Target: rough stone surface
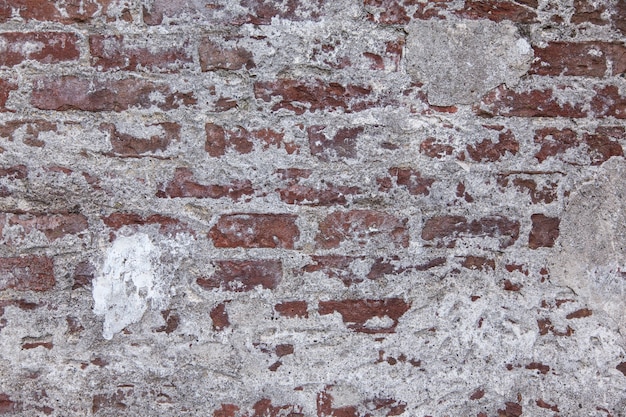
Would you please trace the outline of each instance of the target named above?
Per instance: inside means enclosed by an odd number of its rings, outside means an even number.
[[[212,0],[0,0],[0,358],[0,416],[40,416],[381,417],[626,416],[625,187],[626,101],[625,62],[626,6],[622,0]]]

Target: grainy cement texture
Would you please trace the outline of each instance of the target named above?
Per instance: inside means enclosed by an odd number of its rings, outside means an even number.
[[[626,416],[626,257],[626,162],[624,158],[626,106],[626,2],[621,0],[500,1],[454,0],[3,0],[0,11],[0,415],[99,416],[325,417],[388,416]]]

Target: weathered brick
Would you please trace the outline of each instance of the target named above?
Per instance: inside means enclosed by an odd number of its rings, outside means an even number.
[[[125,226],[134,227],[150,225],[158,225],[161,233],[169,234],[188,233],[193,233],[189,226],[183,222],[175,218],[159,214],[155,214],[147,216],[143,216],[137,213],[116,212],[102,218],[105,225],[114,230],[118,230]]]
[[[398,186],[404,188],[412,195],[422,195],[426,196],[430,194],[430,188],[435,181],[435,178],[422,177],[422,174],[418,171],[411,168],[393,167],[388,170],[388,172],[391,178],[388,177],[378,178],[379,188],[382,191],[389,191],[393,186],[392,182]]]
[[[320,315],[326,315],[336,312],[340,314],[344,322],[348,328],[358,332],[369,333],[394,333],[400,317],[410,309],[411,305],[405,301],[399,298],[390,298],[382,300],[362,299],[355,300],[351,299],[332,301],[320,301],[318,309]],[[388,318],[392,320],[392,323],[377,324],[375,318],[382,319]]]
[[[11,81],[3,79],[0,79],[0,112],[13,111],[6,108],[6,104],[9,98],[10,92],[18,89],[18,85]]]
[[[534,179],[515,177],[511,181],[508,175],[503,175],[498,178],[498,183],[505,191],[510,184],[522,192],[527,192],[529,195],[533,204],[549,204],[557,200],[557,196],[558,182],[546,181],[544,185],[540,186]]]
[[[408,247],[409,241],[408,230],[406,226],[406,219],[401,220],[394,216],[387,213],[370,210],[353,210],[349,211],[337,211],[330,214],[319,224],[319,231],[315,239],[317,246],[324,249],[337,248],[343,242],[352,243],[364,246],[372,241],[383,243],[396,247]]]
[[[534,141],[541,145],[540,149],[534,156],[540,163],[550,157],[558,157],[565,154],[569,149],[577,148],[582,144],[586,144],[586,151],[590,158],[591,165],[600,165],[609,159],[614,156],[624,157],[623,149],[619,141],[624,133],[624,128],[617,126],[599,126],[594,133],[584,133],[581,138],[579,134],[571,129],[545,128],[539,129],[535,131]]]
[[[255,287],[260,286],[265,289],[275,289],[282,280],[282,263],[277,260],[247,260],[243,261],[235,260],[227,260],[223,261],[214,261],[216,270],[212,276],[205,278],[197,278],[198,285],[206,289],[218,289],[240,292],[253,290]]]
[[[250,180],[237,180],[233,181],[229,184],[221,185],[216,184],[208,185],[201,184],[193,180],[193,173],[189,168],[176,168],[172,181],[156,193],[157,197],[164,198],[168,197],[173,198],[208,198],[217,199],[227,197],[237,201],[244,196],[253,195],[255,191]]]
[[[43,256],[30,255],[28,256],[20,257],[0,258],[0,291],[11,289],[18,291],[47,291],[53,288],[56,282],[54,274],[54,264],[51,258]]]
[[[566,319],[570,319],[583,318],[588,317],[593,315],[593,311],[589,309],[585,308],[582,308],[566,315]]]
[[[296,241],[299,237],[300,233],[296,223],[297,216],[288,214],[233,214],[229,215],[222,215],[210,231],[209,235],[216,247],[227,248],[233,247],[256,248],[278,248],[293,249]]]
[[[626,72],[626,46],[620,43],[591,41],[589,42],[550,42],[544,47],[534,47],[535,59],[529,72],[533,74],[555,76],[561,75],[572,76],[580,76],[603,77],[608,69],[611,62],[611,75],[620,74]]]
[[[607,10],[607,4],[604,2],[598,2],[590,0],[574,0],[574,12],[571,17],[570,22],[576,24],[587,23],[591,23],[595,25],[606,25],[609,23],[603,15]]]
[[[420,145],[420,152],[432,158],[442,158],[446,156],[452,155],[454,151],[454,147],[450,144],[442,143],[435,138],[429,137],[423,141]]]
[[[526,5],[531,5],[536,8],[538,2],[498,0],[466,0],[463,8],[457,11],[456,14],[462,17],[472,19],[488,19],[497,22],[506,20],[521,23],[535,23],[537,20],[537,13]]]
[[[269,25],[274,17],[293,21],[318,20],[324,13],[323,7],[327,0],[312,0],[308,1],[298,0],[275,2],[266,2],[259,0],[239,0],[235,1],[221,0],[213,2],[209,8],[204,3],[191,0],[152,0],[143,9],[143,18],[145,23],[149,25],[161,25],[165,19],[175,22],[184,21],[195,21],[234,25],[240,25],[248,23],[256,25]]]
[[[205,126],[206,139],[205,144],[205,149],[208,154],[213,157],[219,157],[225,155],[228,150],[232,150],[240,154],[246,154],[252,152],[257,144],[264,150],[274,147],[283,149],[289,154],[297,153],[299,150],[299,146],[291,142],[284,141],[284,133],[268,128],[250,131],[240,126],[230,129],[226,129],[222,126],[212,123],[207,123]]]
[[[0,34],[0,66],[13,66],[29,60],[35,61],[46,64],[52,64],[67,61],[77,60],[80,55],[80,51],[77,45],[78,39],[77,35],[72,33],[52,32],[29,32],[25,33],[17,32],[8,32]]]
[[[226,310],[226,307],[229,301],[224,301],[216,306],[211,310],[210,315],[213,325],[213,330],[217,331],[221,331],[230,325],[228,313]]]
[[[510,130],[505,131],[500,133],[497,142],[486,139],[474,145],[467,145],[466,149],[469,155],[473,160],[481,162],[495,162],[501,159],[507,152],[515,156],[519,150],[519,144]]]
[[[468,269],[484,271],[487,271],[488,269],[495,270],[495,260],[480,256],[466,256],[461,263],[462,266]]]
[[[25,236],[35,230],[43,233],[51,241],[61,238],[67,235],[80,233],[88,228],[88,223],[87,219],[84,215],[77,213],[60,213],[56,214],[38,213],[9,213],[5,214],[0,214],[0,228],[5,224],[8,226],[21,226],[21,236]]]
[[[56,132],[58,127],[56,122],[53,122],[41,119],[24,119],[20,120],[10,120],[0,125],[0,136],[12,141],[16,140],[19,131],[23,143],[28,146],[43,147],[46,143],[39,138],[41,132]]]
[[[541,247],[553,247],[555,242],[559,235],[559,231],[560,219],[546,216],[542,214],[534,214],[531,216],[532,224],[532,228],[529,237],[529,248],[534,249]]]
[[[288,110],[300,115],[306,112],[327,111],[336,111],[341,109],[346,112],[359,111],[380,105],[372,95],[372,88],[349,84],[345,86],[333,82],[327,83],[323,81],[314,79],[309,81],[284,79],[284,80],[260,82],[254,84],[255,97],[266,102],[274,101],[274,97],[281,96],[280,100],[271,107],[274,112],[283,109]]]
[[[5,414],[14,415],[14,413],[20,413],[23,409],[23,405],[21,402],[12,400],[10,396],[4,393],[0,393],[0,414]]]
[[[149,46],[139,46],[138,40],[132,41],[122,35],[92,35],[88,38],[91,57],[91,64],[101,70],[120,70],[135,71],[143,69],[153,71],[173,72],[180,69],[193,62],[192,55],[185,44],[178,46],[152,46],[152,41]],[[159,45],[155,41],[153,45]]]
[[[359,135],[363,132],[364,127],[339,128],[332,138],[324,133],[326,126],[318,125],[308,127],[307,129],[310,151],[315,156],[324,161],[330,161],[338,158],[343,159],[343,158],[354,159],[357,155],[357,143]]]
[[[90,0],[66,2],[54,1],[28,0],[11,0],[0,3],[0,23],[3,23],[12,18],[14,11],[20,19],[28,21],[32,20],[56,22],[68,24],[77,23],[85,23],[102,16],[108,20],[120,19],[127,21],[133,20],[125,0]]]
[[[241,47],[226,47],[207,38],[202,41],[198,49],[200,64],[202,71],[227,70],[239,70],[243,68],[250,69],[255,67],[251,52]]]
[[[128,78],[116,80],[110,79],[92,79],[73,76],[63,76],[58,78],[43,78],[36,80],[31,99],[31,104],[38,109],[63,111],[67,110],[100,111],[123,111],[133,107],[148,108],[155,106],[164,111],[197,104],[193,93],[187,93],[173,92],[166,84],[157,84],[141,79],[134,79]]]
[[[26,166],[22,164],[18,165],[11,166],[4,168],[0,168],[0,178],[7,178],[12,180],[19,179],[23,179],[27,178],[28,174],[28,170]]]
[[[437,247],[455,247],[457,239],[490,237],[498,239],[500,248],[505,248],[511,246],[517,241],[519,234],[520,222],[501,216],[490,216],[477,219],[471,221],[462,216],[445,215],[432,217],[425,222],[422,230],[421,237],[426,241],[434,241]]]
[[[114,123],[104,123],[100,125],[100,129],[108,133],[113,152],[116,156],[127,157],[134,157],[159,151],[165,151],[172,142],[180,140],[180,130],[181,126],[177,123],[169,122],[163,122],[151,126],[159,126],[162,133],[146,138],[136,137],[132,135],[124,133],[118,131]]]
[[[274,309],[282,316],[290,318],[308,318],[308,305],[306,301],[285,301],[275,305]]]
[[[346,196],[358,194],[361,190],[357,187],[341,186],[337,186],[331,183],[324,181],[324,187],[306,185],[306,180],[311,174],[311,170],[306,170],[292,168],[277,170],[277,174],[283,178],[287,179],[287,185],[276,190],[280,195],[281,200],[288,204],[293,204],[317,206],[321,206],[342,205],[347,203]]]

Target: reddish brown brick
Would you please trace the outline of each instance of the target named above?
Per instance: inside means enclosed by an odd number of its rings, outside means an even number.
[[[193,58],[186,45],[158,47],[159,41],[151,39],[151,47],[137,46],[122,35],[92,35],[88,38],[91,57],[91,64],[95,67],[106,71],[111,70],[121,70],[134,71],[142,69],[153,71],[160,71],[169,72],[178,70],[193,62]]]
[[[308,305],[306,301],[287,301],[276,304],[273,308],[282,316],[290,318],[308,318]]]
[[[529,237],[529,248],[536,249],[540,247],[553,247],[555,242],[559,235],[559,229],[560,219],[556,218],[548,217],[542,214],[534,214],[531,216],[532,224],[532,228]]]
[[[515,156],[519,150],[519,144],[510,130],[505,131],[500,133],[498,139],[495,143],[488,139],[486,139],[474,145],[467,145],[466,149],[469,155],[473,160],[481,162],[495,162],[501,159],[507,152]]]
[[[201,43],[198,50],[201,69],[203,71],[228,70],[238,70],[243,68],[250,69],[255,67],[251,51],[238,47],[231,48],[222,46],[218,43],[206,38]]]
[[[626,362],[622,362],[616,366],[616,369],[626,376]]]
[[[484,271],[489,270],[487,269],[495,270],[495,260],[484,257],[476,256],[465,256],[461,264],[464,267],[468,269]]]
[[[431,137],[424,140],[420,145],[420,152],[432,158],[442,158],[446,156],[451,155],[454,151],[454,147],[448,144],[445,144],[437,141],[437,139]]]
[[[0,258],[0,291],[11,289],[18,291],[47,291],[53,288],[56,282],[53,269],[54,269],[53,261],[50,257],[30,255],[22,257]]]
[[[274,101],[275,97],[280,96],[281,100],[273,105],[272,110],[286,109],[300,115],[308,111],[312,112],[321,111],[336,111],[341,109],[346,112],[359,111],[379,105],[376,99],[372,97],[372,91],[370,87],[351,85],[344,86],[337,83],[327,83],[320,80],[287,80],[283,80],[255,83],[254,88],[255,97],[266,102]]]
[[[505,408],[504,410],[500,409],[498,411],[498,417],[521,417],[523,412],[523,409],[521,405],[517,403],[513,402],[506,402],[505,404]]]
[[[411,168],[393,167],[388,170],[389,175],[395,184],[407,190],[410,195],[422,195],[426,196],[430,194],[430,188],[435,181],[435,178],[423,177],[419,171]],[[383,178],[378,180],[379,184],[379,189],[382,191],[388,191],[392,185],[388,178]]]
[[[210,230],[209,235],[216,247],[275,248],[293,249],[294,245],[300,234],[296,222],[297,216],[288,214],[233,214],[221,216],[215,226]]]
[[[180,141],[180,130],[181,126],[177,123],[169,122],[164,122],[153,125],[161,128],[162,133],[148,138],[142,138],[119,132],[114,124],[110,123],[104,123],[100,125],[100,129],[108,133],[113,152],[118,156],[127,157],[134,157],[149,153],[154,153],[158,151],[165,151],[172,141]]]
[[[540,371],[539,372],[544,375],[547,374],[550,370],[550,366],[543,364],[539,362],[532,362],[524,367],[527,369]]]
[[[614,43],[593,41],[576,43],[568,42],[549,42],[545,48],[534,47],[535,59],[529,72],[533,74],[555,76],[561,75],[572,76],[580,76],[603,77],[608,69],[608,61],[612,63],[611,76],[626,72],[626,47],[620,43]]]
[[[293,143],[284,141],[284,133],[267,128],[250,131],[242,127],[238,127],[228,130],[219,125],[211,123],[206,123],[205,128],[206,138],[205,149],[210,156],[215,157],[223,156],[229,149],[241,154],[251,153],[256,143],[266,150],[273,146],[277,148],[284,148],[288,154],[298,153],[300,147]]]
[[[86,0],[78,2],[61,3],[60,2],[35,0],[13,0],[0,3],[0,24],[10,19],[15,11],[18,17],[27,21],[32,20],[56,22],[67,24],[78,23],[84,23],[103,16],[106,20],[119,19],[129,21],[133,20],[129,8],[124,6],[123,0]]]
[[[18,85],[13,82],[8,80],[0,79],[0,112],[13,111],[6,108],[6,104],[9,98],[10,92],[18,89]]]
[[[536,405],[541,408],[548,409],[557,413],[559,412],[559,409],[557,405],[552,405],[548,403],[541,399],[537,399],[539,400],[536,400]]]
[[[12,400],[10,396],[4,393],[0,393],[0,414],[15,415],[15,413],[19,413],[23,410],[23,406],[21,402]]]
[[[434,241],[438,247],[455,247],[457,238],[465,238],[494,237],[498,239],[500,248],[505,248],[511,246],[518,239],[520,225],[518,221],[501,216],[491,216],[469,221],[464,216],[458,216],[446,215],[432,217],[426,221],[422,230],[422,239],[429,241]]]
[[[143,216],[137,213],[119,212],[115,212],[108,216],[102,218],[104,224],[114,230],[118,230],[125,226],[135,227],[149,225],[159,225],[159,232],[167,234],[190,233],[194,234],[188,225],[175,218],[158,214]]]
[[[58,123],[40,119],[25,119],[21,120],[10,120],[0,125],[0,136],[4,137],[11,141],[15,140],[17,131],[21,130],[23,143],[29,146],[36,146],[41,147],[45,144],[39,137],[42,132],[57,132],[57,124]]]
[[[463,8],[455,13],[462,17],[473,19],[488,19],[497,22],[505,20],[521,23],[534,23],[538,20],[535,11],[524,5],[518,3],[524,3],[529,4],[529,2],[519,1],[497,0],[466,0]],[[535,2],[534,7],[538,7]]]
[[[224,301],[216,306],[211,310],[210,315],[213,325],[213,330],[217,331],[221,331],[230,325],[228,313],[226,310],[226,306],[230,301]]]
[[[320,301],[318,310],[321,316],[337,312],[341,315],[344,322],[348,328],[358,332],[369,333],[393,333],[398,324],[399,318],[408,311],[411,305],[403,300],[398,298],[388,298],[390,299],[378,300],[364,299],[358,300]],[[394,322],[390,326],[382,328],[371,326],[367,322],[375,318],[383,319],[386,317],[390,318]]]
[[[35,61],[46,64],[52,64],[67,61],[77,60],[80,56],[80,52],[77,45],[78,39],[77,35],[71,33],[53,32],[8,32],[0,34],[0,44],[4,45],[0,57],[0,66],[13,66],[29,60]],[[38,46],[33,49],[33,45]]]
[[[101,111],[123,111],[133,107],[148,108],[155,106],[163,110],[169,110],[185,106],[196,104],[193,93],[186,93],[172,92],[166,84],[157,84],[141,79],[134,79],[128,78],[116,80],[106,80],[83,78],[72,76],[63,76],[56,78],[42,78],[37,80],[32,94],[31,104],[38,109],[62,111],[66,110]],[[155,95],[161,95],[163,99],[156,99]]]
[[[219,288],[223,290],[240,292],[245,291],[250,291],[259,286],[266,289],[275,289],[282,279],[282,263],[277,260],[248,260],[244,261],[232,260],[226,261],[215,261],[216,271],[211,277],[205,278],[199,278],[197,281],[198,285],[206,289],[212,289]]]
[[[583,108],[583,104],[559,103],[554,96],[552,89],[534,90],[520,92],[510,89],[504,86],[500,86],[487,94],[483,97],[481,103],[474,108],[478,114],[484,116],[503,116],[526,117],[556,117],[579,118],[586,117],[587,113]]]
[[[343,242],[351,242],[363,246],[373,240],[395,247],[408,247],[409,237],[406,225],[407,219],[401,220],[387,213],[369,210],[353,210],[351,211],[337,211],[330,214],[319,224],[319,231],[315,239],[318,246],[325,249],[336,248]]]
[[[250,195],[254,194],[254,188],[249,180],[238,180],[234,181],[230,184],[220,185],[203,185],[193,180],[193,172],[187,168],[177,168],[175,172],[172,181],[163,189],[159,190],[156,194],[157,197],[164,198],[168,197],[173,198],[209,198],[216,199],[228,197],[234,200],[238,200],[245,195]]]
[[[4,168],[0,168],[0,178],[7,178],[13,180],[19,179],[23,179],[27,178],[28,174],[28,170],[25,165],[19,164],[21,165],[16,165]]]
[[[566,317],[566,319],[584,318],[587,317],[591,316],[593,314],[592,310],[585,308],[581,309],[580,309],[568,314]]]
[[[48,240],[52,241],[70,234],[77,234],[87,229],[88,225],[87,219],[84,215],[75,213],[61,213],[57,214],[35,213],[17,213],[13,214],[0,215],[0,225],[4,224],[5,220],[7,225],[19,225],[22,229],[22,235],[25,236],[36,230],[45,234]]]
[[[591,23],[595,25],[606,25],[609,23],[602,15],[607,11],[605,2],[597,2],[590,0],[574,0],[574,12],[569,22],[576,24],[587,23]]]
[[[327,126],[317,125],[308,127],[307,132],[309,141],[309,145],[311,153],[323,161],[327,161],[339,158],[347,158],[352,159],[357,157],[357,141],[359,136],[363,131],[364,127],[344,128],[340,128],[332,138],[323,133]]]

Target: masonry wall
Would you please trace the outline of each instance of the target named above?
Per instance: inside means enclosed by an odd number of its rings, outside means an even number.
[[[26,416],[204,416],[221,417],[336,416],[626,416],[625,313],[626,190],[624,153],[626,118],[626,2],[621,0],[500,1],[454,0],[3,0],[0,11],[0,414]]]

